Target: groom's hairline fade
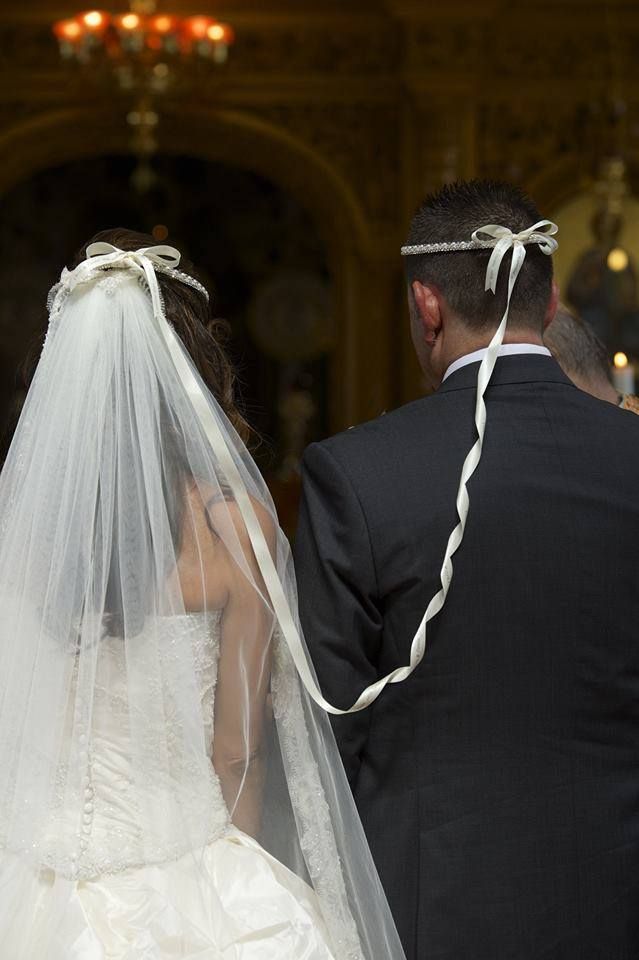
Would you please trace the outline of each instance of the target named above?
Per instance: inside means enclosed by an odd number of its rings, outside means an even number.
[[[519,188],[507,182],[477,179],[449,184],[425,198],[411,220],[406,245],[412,245],[470,240],[473,231],[489,223],[502,225],[517,233],[543,219],[534,202]],[[480,330],[497,325],[502,317],[506,303],[509,264],[512,254],[506,254],[497,285],[496,295],[484,290],[487,265],[491,248],[474,250],[412,255],[404,257],[406,274],[409,284],[416,280],[436,287],[459,319],[470,329]],[[532,329],[541,331],[550,295],[553,272],[551,259],[532,244],[526,246],[526,257],[512,295],[508,324],[510,329]]]

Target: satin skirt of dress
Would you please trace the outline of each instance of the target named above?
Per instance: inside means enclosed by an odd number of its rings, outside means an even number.
[[[211,960],[335,960],[312,889],[245,834],[233,829],[201,850],[171,862],[137,868],[90,880],[73,881],[58,877],[52,870],[42,869],[35,877],[20,858],[4,853],[0,873],[0,960]]]

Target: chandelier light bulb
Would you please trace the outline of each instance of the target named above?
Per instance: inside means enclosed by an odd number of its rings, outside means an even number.
[[[213,24],[211,18],[202,16],[197,16],[195,17],[188,18],[185,24],[188,30],[195,39],[205,39],[209,30]]]
[[[108,28],[109,17],[105,14],[97,10],[92,10],[83,14],[81,18],[84,25],[90,32],[98,32]]]
[[[59,22],[54,25],[54,30],[55,34],[60,41],[73,42],[79,40],[82,34],[82,28],[76,19],[68,19]]]
[[[166,34],[174,30],[175,26],[175,18],[165,15],[161,15],[153,18],[150,22],[150,28],[154,31],[161,34]]]
[[[141,19],[139,15],[134,13],[130,13],[122,16],[119,20],[119,24],[122,29],[129,31],[137,30],[141,25]]]

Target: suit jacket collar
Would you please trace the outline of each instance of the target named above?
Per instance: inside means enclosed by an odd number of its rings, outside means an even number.
[[[488,388],[498,385],[533,382],[538,381],[555,382],[574,387],[573,383],[564,373],[554,358],[534,353],[498,357]],[[440,386],[436,393],[442,393],[457,390],[475,388],[480,361],[476,361],[461,368],[450,375]]]

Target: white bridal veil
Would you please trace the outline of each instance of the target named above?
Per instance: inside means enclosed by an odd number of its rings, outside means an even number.
[[[403,955],[348,787],[326,714],[300,681],[294,658],[313,682],[314,678],[299,629],[291,554],[261,475],[166,318],[158,281],[195,285],[176,269],[180,254],[168,247],[126,252],[101,243],[52,290],[46,343],[0,481],[0,942],[16,944],[12,959],[44,960],[69,926],[73,891],[78,883],[188,856],[201,879],[194,896],[209,897],[202,851],[229,828],[229,818],[311,889],[336,960],[395,960]],[[282,617],[298,639],[294,651],[283,637]],[[97,788],[109,768],[109,796]],[[44,882],[51,895],[39,896]]]

